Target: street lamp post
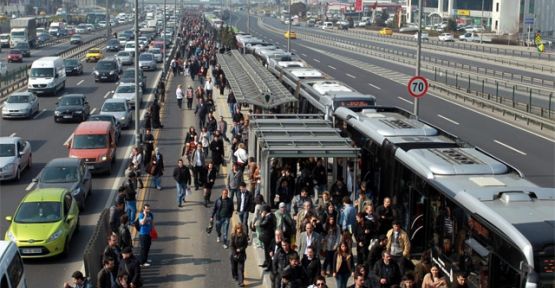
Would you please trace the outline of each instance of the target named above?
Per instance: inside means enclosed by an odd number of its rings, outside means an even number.
[[[166,48],[166,0],[164,0],[163,7],[163,28],[162,32],[163,40],[163,70],[162,77],[165,77],[167,72],[166,69],[166,57],[167,53]]]
[[[134,76],[135,82],[138,86],[139,80],[139,74],[138,49],[139,21],[139,0],[134,1],[135,6],[134,23],[134,35],[135,51],[134,66],[135,72]],[[139,97],[139,93],[137,85],[135,91],[135,109],[134,113],[135,123],[135,132],[134,130],[135,138],[135,145],[139,145],[141,142],[141,138],[139,130],[140,121],[140,114],[141,100]]]
[[[109,4],[110,6],[109,0],[106,0],[106,35],[107,39],[110,39],[111,37],[111,32],[110,15],[110,9]]]
[[[481,5],[482,3],[481,10],[482,8],[481,15],[481,21],[480,25],[482,28],[484,17],[484,0],[482,0],[482,1]],[[482,44],[482,39],[484,31],[481,31],[480,36],[480,44]]]
[[[419,0],[418,5],[418,32],[417,43],[416,64],[416,76],[420,76],[421,64],[421,58],[422,26],[422,16],[423,4],[423,0]],[[418,120],[418,118],[419,102],[418,97],[414,97],[414,102],[413,113]]]
[[[250,0],[247,0],[247,15],[248,13],[247,22],[247,33],[251,34],[250,33]]]
[[[291,21],[292,17],[291,16],[291,0],[289,0],[289,17],[288,30],[288,34],[289,32],[287,39],[287,52],[290,52],[291,36],[290,38],[291,26],[292,26]]]

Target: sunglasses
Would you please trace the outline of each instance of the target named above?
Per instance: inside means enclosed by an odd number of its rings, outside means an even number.
[[[316,283],[316,286],[325,286],[325,283],[323,283],[319,282],[321,283]]]

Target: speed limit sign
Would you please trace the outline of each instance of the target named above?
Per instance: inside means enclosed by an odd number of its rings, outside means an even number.
[[[408,85],[408,91],[411,96],[417,98],[419,98],[423,96],[427,93],[429,86],[427,81],[424,77],[418,76],[414,76],[409,80]]]

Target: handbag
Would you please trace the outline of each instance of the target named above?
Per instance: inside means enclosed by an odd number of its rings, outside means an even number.
[[[192,192],[190,188],[191,187],[187,187],[185,190],[186,197],[187,196],[188,196],[192,194]]]
[[[150,232],[150,236],[152,240],[157,240],[158,238],[158,233],[155,227],[152,227],[152,228]]]

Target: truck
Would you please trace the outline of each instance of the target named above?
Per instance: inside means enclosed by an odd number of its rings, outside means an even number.
[[[51,36],[59,37],[60,36],[65,36],[65,23],[63,22],[52,22],[50,25],[48,32]]]
[[[33,17],[26,17],[24,18],[19,18],[11,19],[10,24],[11,28],[10,35],[10,47],[14,48],[16,44],[20,42],[27,42],[31,48],[36,48],[36,19]]]

